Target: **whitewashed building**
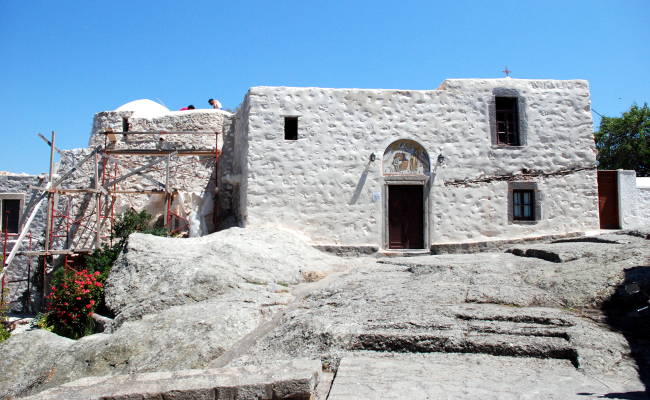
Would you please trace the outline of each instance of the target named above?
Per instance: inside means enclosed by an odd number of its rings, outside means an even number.
[[[317,244],[377,249],[428,249],[463,243],[495,241],[577,233],[599,228],[596,165],[588,82],[581,80],[524,80],[507,78],[503,79],[452,79],[444,81],[437,90],[382,90],[273,87],[251,87],[224,139],[224,154],[232,153],[232,159],[222,159],[219,188],[223,210],[229,208],[242,225],[272,224],[301,232]]]

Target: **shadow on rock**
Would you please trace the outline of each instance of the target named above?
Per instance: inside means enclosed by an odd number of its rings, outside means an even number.
[[[636,391],[638,392],[611,393],[596,397],[598,398],[609,399],[634,400],[644,400],[649,398],[647,392],[640,392]],[[594,393],[578,393],[578,395],[585,396],[594,396]]]
[[[638,266],[626,269],[624,282],[618,287],[615,293],[603,305],[603,310],[606,316],[606,320],[610,327],[624,335],[629,345],[631,355],[636,362],[640,377],[646,388],[646,393],[633,392],[629,393],[612,393],[604,398],[636,399],[647,398],[650,391],[650,307],[650,266]]]

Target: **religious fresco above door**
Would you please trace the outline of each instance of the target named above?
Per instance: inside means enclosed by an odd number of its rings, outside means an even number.
[[[424,148],[418,142],[411,140],[398,140],[389,145],[384,154],[383,159],[383,173],[386,175],[429,175],[430,169],[430,164],[428,154]]]

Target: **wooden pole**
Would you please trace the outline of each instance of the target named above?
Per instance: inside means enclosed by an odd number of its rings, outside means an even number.
[[[47,277],[48,263],[48,252],[50,248],[50,244],[52,224],[52,218],[55,194],[51,192],[48,192],[48,200],[46,220],[46,224],[44,245],[43,270],[42,305],[44,311],[46,304],[46,298],[48,291],[48,281]],[[52,131],[51,136],[49,178],[50,188],[56,188],[52,186],[54,171],[54,161],[55,143],[56,135],[54,131]]]
[[[94,160],[94,189],[97,191],[95,196],[96,204],[96,221],[95,248],[99,249],[100,245],[101,235],[100,228],[101,230],[101,198],[102,194],[99,190],[100,187],[99,182],[99,157],[97,153],[95,153]]]
[[[170,222],[170,210],[171,206],[170,201],[171,201],[170,194],[170,187],[169,183],[170,179],[170,170],[171,154],[168,154],[166,160],[166,164],[165,187],[165,206],[164,223],[165,227],[171,230],[168,225]]]

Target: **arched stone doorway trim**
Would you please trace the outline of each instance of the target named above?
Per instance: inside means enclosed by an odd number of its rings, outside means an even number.
[[[383,192],[383,219],[384,225],[382,241],[384,249],[427,249],[429,245],[429,179],[431,166],[428,153],[422,145],[412,139],[399,139],[387,146],[382,158]]]

